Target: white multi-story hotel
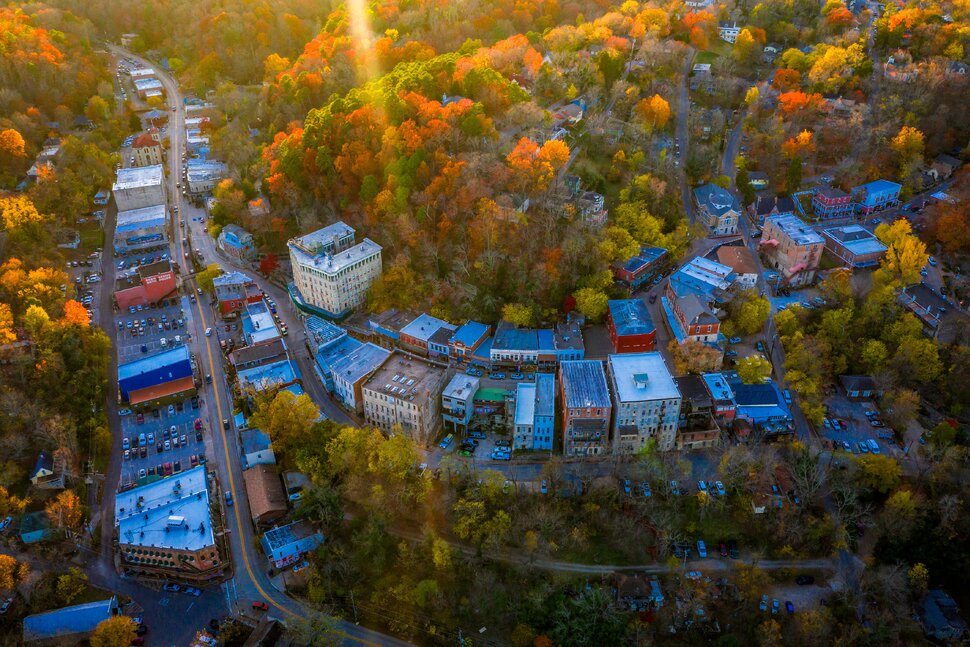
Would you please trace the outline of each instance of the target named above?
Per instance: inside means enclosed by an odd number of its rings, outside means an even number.
[[[355,245],[355,230],[339,221],[320,230],[290,240],[288,244],[295,286],[305,304],[330,317],[339,318],[365,302],[368,289],[382,272],[381,246],[367,238]]]
[[[610,354],[608,363],[610,384],[616,400],[613,435],[614,453],[634,453],[644,446],[649,439],[656,439],[658,450],[667,451],[674,448],[682,397],[661,355],[657,352]]]

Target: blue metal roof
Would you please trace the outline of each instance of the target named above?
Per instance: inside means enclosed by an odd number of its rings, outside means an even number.
[[[121,381],[153,371],[163,369],[181,362],[189,362],[189,352],[187,347],[183,345],[149,356],[140,358],[132,362],[119,365],[118,370],[118,379]]]
[[[538,337],[536,329],[526,328],[518,328],[515,325],[505,321],[500,321],[497,327],[492,346],[492,348],[499,350],[538,350]]]
[[[467,347],[471,347],[484,335],[488,332],[488,325],[470,320],[458,328],[451,338],[451,343],[461,343]]]
[[[610,300],[608,304],[610,315],[618,336],[649,334],[655,331],[655,327],[644,302],[638,299],[627,299],[625,300]]]
[[[555,414],[555,375],[546,373],[541,373],[536,376],[536,390],[535,416],[553,417]]]
[[[79,636],[93,632],[99,623],[111,617],[118,606],[117,599],[113,596],[106,600],[70,606],[39,614],[31,615],[24,618],[23,623],[24,642],[57,639],[66,639],[72,636]]]
[[[563,406],[567,408],[608,408],[612,406],[602,361],[593,360],[574,360],[562,362],[560,366],[565,400]]]
[[[883,179],[879,179],[868,183],[858,186],[853,189],[853,192],[864,189],[871,194],[877,193],[894,192],[900,191],[902,185]]]
[[[317,364],[324,373],[329,374],[334,364],[351,354],[363,345],[363,342],[349,336],[344,336],[334,343],[332,343],[319,351],[316,357]]]
[[[633,273],[643,267],[656,261],[666,255],[667,250],[663,248],[647,246],[642,246],[638,255],[632,257],[623,264],[623,269],[629,272]]]
[[[339,374],[341,378],[351,383],[355,382],[384,363],[392,352],[372,343],[366,343],[349,353],[346,357],[334,362],[332,369],[335,374]]]
[[[748,384],[738,383],[732,384],[735,400],[737,404],[737,416],[750,418],[753,422],[757,422],[780,418],[792,419],[790,410],[785,402],[782,394],[773,381],[761,384]]]
[[[347,335],[347,331],[340,327],[326,320],[316,316],[311,315],[306,318],[305,325],[307,330],[311,336],[311,342],[319,348],[325,348]]]
[[[536,331],[538,347],[539,351],[553,351],[556,349],[555,340],[555,333],[553,329],[540,329]]]
[[[239,371],[237,375],[241,383],[245,381],[251,384],[258,390],[262,390],[271,386],[290,383],[299,378],[298,369],[290,360],[286,359],[280,361]]]

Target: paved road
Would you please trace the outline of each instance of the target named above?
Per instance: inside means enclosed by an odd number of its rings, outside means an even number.
[[[226,510],[225,528],[228,534],[234,570],[231,582],[224,588],[230,610],[235,613],[252,612],[251,601],[266,601],[271,607],[269,614],[284,619],[313,613],[304,604],[274,589],[266,572],[267,565],[264,558],[257,553],[247,498],[245,494],[237,435],[233,429],[225,430],[222,421],[231,417],[232,405],[217,338],[204,336],[204,330],[215,322],[213,313],[204,296],[195,303],[192,349],[200,357],[201,371],[212,375],[212,384],[205,386],[202,392],[212,432],[207,440],[213,445],[207,454],[214,462],[221,488],[232,493],[235,504]],[[158,65],[112,45],[112,50],[154,69],[166,92],[169,104],[176,106],[169,123],[170,147],[168,157],[168,187],[171,206],[178,209],[180,219],[187,219],[185,228],[190,230],[194,248],[202,250],[205,265],[219,262],[210,237],[205,233],[201,222],[190,220],[195,213],[176,186],[181,176],[181,154],[186,151],[185,116],[183,98],[176,82]],[[343,636],[345,644],[386,645],[409,645],[405,641],[343,621],[337,621],[337,633]],[[187,275],[185,252],[189,249],[182,244],[181,226],[173,221],[173,258],[183,265],[183,286],[186,291],[195,290],[194,279]],[[278,304],[287,303],[286,298],[277,292]],[[303,328],[294,322],[288,325],[295,332]],[[309,369],[304,360],[300,370]]]

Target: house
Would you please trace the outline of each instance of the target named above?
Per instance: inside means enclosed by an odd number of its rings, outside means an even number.
[[[704,300],[696,294],[688,294],[680,298],[670,299],[665,295],[663,304],[668,321],[679,343],[683,344],[689,341],[695,341],[707,344],[715,344],[719,338],[719,320]]]
[[[759,249],[765,256],[767,265],[781,272],[783,286],[799,287],[809,284],[814,280],[825,244],[824,239],[797,216],[770,216],[766,221],[759,244]]]
[[[162,165],[125,168],[118,170],[116,180],[112,187],[112,191],[119,212],[157,205],[164,205],[166,200],[163,182],[164,174]]]
[[[701,376],[710,395],[713,405],[713,414],[716,421],[723,423],[729,423],[733,421],[736,415],[737,404],[734,397],[734,393],[731,384],[722,373],[706,373]]]
[[[232,271],[223,274],[213,279],[213,285],[221,316],[225,318],[246,309],[248,305],[262,300],[262,294],[253,279],[239,271]]]
[[[108,599],[69,606],[42,613],[26,616],[23,620],[23,644],[28,645],[55,645],[78,644],[89,638],[101,622],[121,613],[117,598],[113,596]]]
[[[730,267],[703,257],[694,257],[671,275],[661,301],[666,319],[675,338],[682,344],[689,340],[716,345],[720,339],[719,322],[713,308],[731,298],[728,291],[735,280],[736,276]]]
[[[186,162],[186,180],[188,191],[192,196],[200,196],[212,190],[227,175],[227,166],[223,163],[215,160],[192,158]],[[200,137],[195,139],[203,140],[207,143],[209,139]]]
[[[350,355],[364,345],[362,342],[345,334],[335,341],[326,345],[317,345],[314,354],[314,367],[325,387],[331,393],[335,392],[335,385],[333,368],[336,364]]]
[[[718,27],[719,37],[726,42],[734,44],[742,28],[735,22],[720,21]]]
[[[563,408],[563,451],[566,456],[592,456],[606,454],[609,448],[609,425],[611,417],[612,405],[602,362],[593,360],[564,361],[559,365],[560,397]]]
[[[945,154],[941,154],[935,158],[930,167],[930,171],[937,181],[947,179],[957,170],[963,166],[962,161],[952,156]]]
[[[311,552],[324,542],[324,536],[306,521],[299,521],[267,530],[263,535],[261,541],[264,553],[273,567],[280,569],[296,563],[306,554]]]
[[[549,451],[553,449],[555,438],[555,376],[547,373],[536,373],[534,383],[519,383],[516,388],[515,411],[513,422],[513,448],[517,450],[535,451],[540,450]]]
[[[182,345],[118,365],[118,382],[121,400],[135,407],[157,406],[184,399],[194,393],[195,387],[189,352],[186,346]]]
[[[521,328],[502,319],[497,325],[490,353],[490,358],[492,366],[500,366],[519,367],[523,365],[538,365],[538,334],[536,330],[531,328]]]
[[[744,419],[754,428],[766,435],[788,434],[793,432],[793,418],[790,410],[781,392],[776,384],[771,381],[759,384],[745,384],[738,379],[732,382],[731,386],[736,404],[736,419]]]
[[[700,216],[710,230],[712,236],[727,236],[737,234],[740,209],[737,199],[727,190],[711,182],[694,189],[694,196]]]
[[[48,451],[42,450],[39,454],[34,468],[29,477],[32,485],[41,489],[63,489],[65,486],[63,456],[59,459]]]
[[[244,309],[240,311],[243,336],[248,345],[255,345],[269,342],[281,336],[270,308],[266,301],[260,298],[246,301]]]
[[[645,575],[640,573],[622,573],[618,572],[613,574],[617,606],[623,610],[636,612],[660,608],[663,604],[664,598],[658,579],[654,576],[649,578]]]
[[[158,128],[150,128],[148,131],[138,136],[132,143],[132,156],[134,159],[134,166],[141,167],[159,165],[164,163],[163,151]]]
[[[288,509],[288,499],[283,489],[282,483],[274,465],[258,464],[242,472],[245,485],[253,523],[258,527],[267,527],[286,514]]]
[[[852,198],[856,205],[856,211],[861,214],[866,215],[889,208],[893,207],[899,204],[901,185],[882,179],[855,187],[851,191]]]
[[[953,343],[966,340],[968,333],[968,316],[961,308],[956,306],[935,290],[924,284],[920,283],[906,287],[900,293],[897,299],[899,303],[913,312],[922,322],[924,334],[943,343]]]
[[[930,589],[926,594],[917,610],[920,623],[926,635],[930,638],[941,643],[956,644],[966,637],[968,629],[967,623],[961,615],[960,610],[954,599],[941,589]]]
[[[667,249],[649,246],[643,246],[638,254],[623,262],[616,262],[610,267],[615,280],[632,292],[637,290],[653,278],[660,270],[667,261]]]
[[[276,465],[276,459],[269,436],[264,432],[258,429],[248,429],[240,432],[241,445],[244,462],[244,466],[248,468],[258,465]]]
[[[387,347],[396,347],[400,345],[400,331],[419,316],[415,313],[407,311],[400,311],[393,308],[366,318],[366,330],[362,331],[375,337],[378,344]],[[347,323],[348,327],[357,317],[350,317]]]
[[[668,451],[674,448],[681,405],[681,396],[661,354],[657,352],[610,354],[608,361],[610,386],[616,402],[613,426],[613,451],[617,454],[633,454],[644,448],[648,441],[654,441],[659,451]]]
[[[854,216],[855,207],[849,194],[836,187],[829,185],[819,185],[813,195],[812,204],[816,220],[825,220],[847,218]]]
[[[443,391],[441,408],[445,430],[449,429],[448,423],[451,423],[450,431],[457,434],[466,432],[474,414],[474,396],[480,386],[480,380],[476,377],[462,373],[456,373]]]
[[[249,201],[247,205],[247,209],[251,218],[258,219],[264,218],[270,214],[270,208],[268,200],[264,196],[259,196]]]
[[[237,372],[252,368],[273,364],[287,359],[288,351],[282,338],[278,338],[269,342],[253,346],[242,346],[234,349],[229,355],[229,362]]]
[[[490,331],[489,325],[469,320],[456,329],[448,340],[449,350],[448,355],[460,361],[468,359],[473,352],[488,338]]]
[[[750,207],[751,213],[756,222],[759,226],[763,225],[766,218],[775,215],[794,215],[795,209],[795,203],[793,198],[786,196],[778,196],[770,191],[763,191],[757,195],[755,202]]]
[[[754,254],[748,247],[741,245],[724,245],[717,248],[715,253],[717,262],[730,268],[735,276],[736,283],[741,287],[747,289],[756,288],[759,270],[757,260]]]
[[[45,511],[37,511],[24,514],[20,517],[19,526],[19,537],[22,543],[27,544],[37,543],[47,539],[52,535],[50,519]]]
[[[627,299],[623,300],[609,300],[608,306],[607,324],[614,352],[619,353],[645,352],[654,350],[656,343],[656,329],[644,302],[639,299]]]
[[[714,95],[716,91],[716,85],[711,70],[711,63],[696,63],[692,68],[689,85],[691,91],[704,90],[707,94]]]
[[[442,394],[447,376],[447,369],[441,365],[399,352],[394,352],[362,386],[363,412],[366,422],[387,434],[404,433],[417,443],[428,446],[434,441],[441,419]]]
[[[400,344],[406,350],[427,356],[432,355],[449,355],[448,343],[456,330],[456,326],[428,314],[424,313],[400,330]],[[443,331],[433,342],[432,339],[438,331]]]
[[[580,217],[586,222],[597,225],[603,225],[606,221],[608,214],[605,208],[605,197],[600,193],[589,191],[584,191],[577,197],[576,204]]]
[[[144,574],[156,577],[176,577],[183,580],[203,581],[219,578],[224,567],[211,519],[212,499],[205,467],[200,465],[167,478],[161,479],[118,493],[115,502],[115,528],[121,562],[125,570],[134,574]]]
[[[148,206],[119,211],[116,220],[116,225],[112,240],[115,253],[120,255],[150,250],[167,246],[167,221],[166,208],[164,204],[157,204]]]
[[[829,254],[846,267],[857,269],[877,266],[887,251],[887,246],[877,239],[872,232],[862,226],[853,224],[841,227],[835,227],[824,229],[822,233],[825,243],[825,249]]]
[[[767,189],[770,185],[770,177],[766,172],[760,171],[751,171],[748,173],[749,183],[754,190],[759,191]]]
[[[360,244],[355,244],[355,230],[339,221],[317,231],[290,240],[288,244],[294,280],[290,290],[300,296],[297,306],[330,319],[341,319],[364,302],[371,285],[382,273],[381,247],[366,237]]]
[[[681,404],[677,430],[676,450],[688,450],[709,448],[717,445],[720,437],[720,431],[714,419],[715,408],[713,400],[708,390],[705,380],[700,375],[688,375],[673,378],[681,397]]]
[[[332,372],[335,395],[346,408],[359,414],[363,413],[364,408],[362,392],[363,383],[391,356],[391,351],[371,343],[366,343],[352,351],[345,357],[336,361],[332,365]]]
[[[873,378],[869,376],[851,375],[838,375],[839,383],[845,392],[848,399],[856,401],[872,401],[882,396],[882,391]]]
[[[257,256],[252,234],[235,224],[227,224],[220,232],[217,240],[220,249],[228,255],[240,261],[252,261]]]

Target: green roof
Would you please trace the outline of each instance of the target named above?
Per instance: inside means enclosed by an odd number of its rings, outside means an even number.
[[[474,400],[479,401],[504,401],[509,393],[505,389],[494,387],[490,387],[488,388],[482,388],[477,391],[474,397]]]

